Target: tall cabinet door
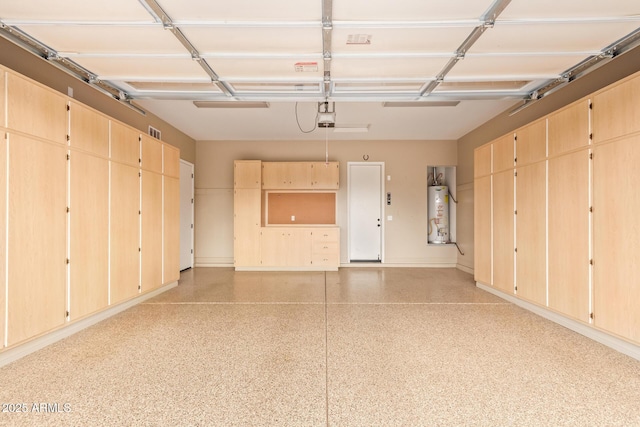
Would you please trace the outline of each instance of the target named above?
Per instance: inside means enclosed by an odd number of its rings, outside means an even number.
[[[236,267],[260,265],[261,257],[260,257],[261,193],[261,189],[234,189],[234,263]]]
[[[637,186],[640,181],[640,136],[636,135],[621,140],[596,146],[594,150],[594,222],[593,226],[594,240],[594,281],[593,285],[594,307],[594,324],[598,327],[640,343],[640,264],[637,259],[640,248],[640,224],[637,216],[640,211],[640,193]]]
[[[515,251],[514,242],[514,170],[508,170],[493,175],[493,286],[510,294],[514,294],[514,255]]]
[[[168,176],[164,176],[164,204],[163,208],[164,220],[164,232],[163,236],[164,258],[163,266],[164,270],[163,277],[163,281],[165,284],[178,281],[180,276],[180,255],[179,251],[180,247],[180,191],[179,178]],[[179,165],[177,172],[179,176]]]
[[[548,293],[549,307],[574,318],[585,322],[589,321],[589,166],[589,149],[549,159],[548,194],[548,255],[549,259],[548,272]]]
[[[107,307],[108,301],[109,214],[109,163],[106,159],[79,152],[72,152],[70,162],[70,311],[70,319],[74,320]]]
[[[542,305],[546,305],[546,162],[542,162],[518,168],[516,180],[516,205],[517,209],[516,222],[516,244],[517,252],[516,275],[517,292],[518,296]]]
[[[134,167],[114,162],[111,162],[111,203],[110,248],[110,286],[111,304],[121,302],[138,294],[140,269],[140,184],[139,169]]]
[[[142,219],[141,223],[142,231],[141,262],[141,290],[145,292],[163,285],[163,248],[162,221],[163,211],[162,200],[163,196],[162,183],[163,178],[161,174],[143,170],[142,175]],[[144,151],[143,153],[143,165],[144,163]]]
[[[5,328],[6,302],[5,298],[6,292],[6,237],[7,226],[6,222],[7,196],[7,173],[8,167],[7,160],[7,142],[4,131],[0,131],[0,255],[1,253],[0,262],[0,349],[4,348],[5,338]],[[0,69],[0,89],[4,89],[3,79],[5,74]],[[0,106],[0,113],[2,113],[4,106]],[[0,103],[2,100],[3,95],[0,95]]]
[[[7,342],[11,345],[64,324],[66,316],[66,175],[67,168],[66,149],[63,145],[47,143],[11,134],[9,138],[9,176],[10,188],[8,212],[8,298],[10,302],[8,309],[8,326]]]
[[[483,176],[485,177],[475,179],[474,190],[474,275],[476,281],[488,285],[492,284],[491,271],[492,259],[491,255],[492,249],[491,211],[492,207],[491,202],[491,176]]]

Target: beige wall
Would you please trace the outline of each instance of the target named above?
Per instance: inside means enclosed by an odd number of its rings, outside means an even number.
[[[161,130],[163,142],[164,141],[179,148],[182,159],[195,163],[195,141],[182,132],[150,113],[143,115],[126,106],[61,70],[44,60],[26,51],[4,38],[0,36],[0,64],[37,81],[67,95],[69,87],[73,88],[73,98],[113,118],[129,125],[147,134],[149,125]]]
[[[463,244],[465,248],[473,248],[473,153],[475,148],[548,114],[570,103],[640,70],[640,47],[637,47],[573,82],[561,89],[534,103],[516,114],[509,116],[510,109],[482,125],[458,140],[458,159],[457,180],[458,188],[465,188],[464,194],[458,195],[466,201],[458,206],[458,233],[457,240]],[[466,250],[464,256],[459,256],[458,263],[468,269],[473,269],[473,250]]]
[[[347,162],[363,162],[363,156],[368,156],[369,162],[385,162],[385,175],[391,175],[391,181],[385,181],[385,192],[392,192],[392,206],[386,206],[385,216],[392,215],[394,220],[385,222],[385,264],[456,265],[457,251],[455,247],[427,246],[426,182],[428,165],[455,165],[457,157],[456,141],[329,141],[329,161],[340,161],[340,172],[341,188],[338,193],[338,224],[341,228],[341,263],[347,263]],[[195,253],[196,265],[210,265],[231,264],[233,259],[233,161],[237,159],[256,159],[266,161],[325,161],[325,141],[197,141],[196,146],[196,218],[195,223],[196,249]]]

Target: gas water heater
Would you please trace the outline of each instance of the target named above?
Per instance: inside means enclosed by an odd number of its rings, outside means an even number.
[[[449,228],[449,194],[447,186],[434,185],[428,187],[428,243],[441,244],[450,243]]]

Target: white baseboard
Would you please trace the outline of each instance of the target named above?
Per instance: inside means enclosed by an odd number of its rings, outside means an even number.
[[[207,268],[212,267],[234,267],[234,264],[232,263],[204,263],[200,262],[195,264],[194,267],[203,267]]]
[[[339,267],[344,268],[410,268],[455,268],[457,264],[453,263],[384,263],[370,262],[372,263],[364,262],[355,262],[351,263],[341,263]]]
[[[456,268],[460,270],[473,275],[474,273],[474,269],[464,265],[460,264],[456,264]]]
[[[140,303],[177,286],[178,282],[175,281],[150,292],[141,295],[135,298],[113,306],[83,319],[76,321],[44,335],[38,337],[12,348],[10,348],[0,353],[0,367],[4,366],[23,357],[58,341],[68,337],[88,327],[100,322]]]
[[[611,348],[617,351],[640,361],[640,347],[602,331],[580,322],[566,317],[560,314],[504,293],[496,289],[478,282],[476,282],[476,286],[484,290],[549,320]]]

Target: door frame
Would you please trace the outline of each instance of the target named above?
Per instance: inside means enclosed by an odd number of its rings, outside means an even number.
[[[180,270],[182,270],[194,267],[195,251],[195,242],[194,238],[195,224],[195,193],[194,195],[195,187],[194,183],[195,177],[195,165],[192,163],[182,159],[180,159],[180,168],[182,169],[183,165],[191,169],[191,178],[189,187],[189,191],[191,195],[190,224],[192,225],[188,231],[190,235],[189,238],[191,245],[191,254],[190,267],[183,268],[180,264]],[[184,230],[180,229],[180,245],[182,246],[182,234]],[[180,187],[181,191],[187,186],[180,182]],[[180,258],[182,255],[182,247],[180,249]],[[182,212],[182,203],[180,203],[180,209]]]
[[[380,165],[380,207],[381,223],[380,254],[380,263],[375,263],[375,265],[384,264],[385,260],[385,225],[386,221],[385,214],[385,162],[371,162],[365,161],[363,162],[347,162],[347,262],[351,265],[350,254],[351,241],[350,237],[351,207],[351,199],[349,189],[351,188],[350,184],[351,178],[351,166],[368,165]],[[366,263],[354,263],[354,265],[366,265]]]

